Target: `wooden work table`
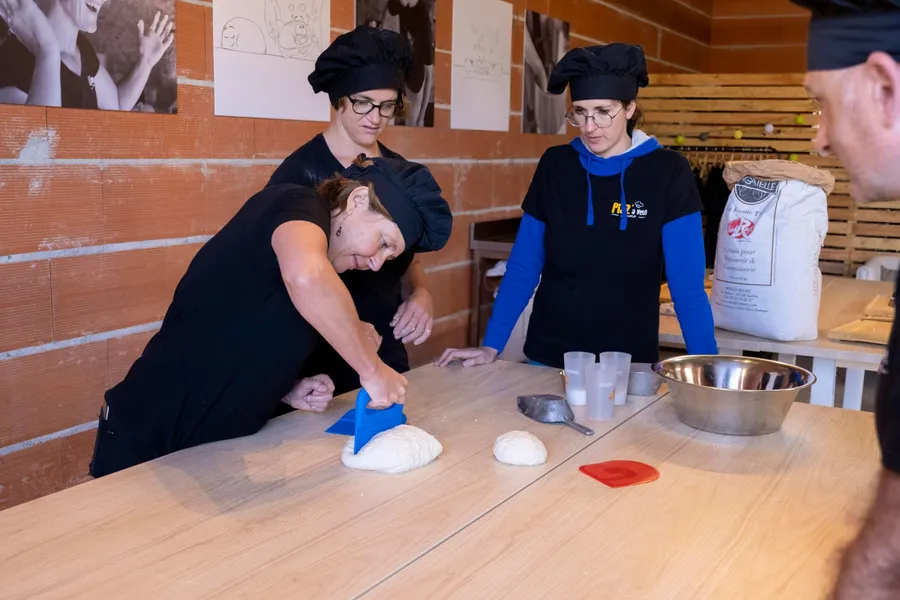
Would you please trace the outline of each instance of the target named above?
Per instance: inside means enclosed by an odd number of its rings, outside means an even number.
[[[373,590],[365,599],[564,599],[824,599],[834,577],[839,551],[857,530],[879,467],[872,414],[795,403],[781,432],[760,437],[729,437],[699,432],[679,423],[667,398],[652,405],[447,542]],[[615,459],[637,460],[656,466],[662,475],[654,483],[612,490],[577,471],[580,465]]]
[[[323,433],[352,404],[348,398],[322,415],[294,413],[275,420],[255,436],[194,448],[0,512],[0,599],[65,598],[193,599],[198,598],[353,598],[365,593],[517,494],[655,399],[633,399],[608,423],[587,423],[598,433],[590,439],[565,426],[536,424],[515,411],[515,396],[528,393],[562,393],[562,382],[557,370],[501,362],[475,369],[422,367],[411,374],[407,406],[408,421],[435,435],[444,446],[442,457],[428,467],[399,476],[353,471],[342,466],[339,456],[346,438]],[[491,453],[496,436],[516,428],[537,434],[548,448],[548,463],[539,467],[508,467],[496,462]]]
[[[522,393],[561,392],[561,379],[556,370],[501,362],[475,369],[423,367],[410,373],[409,421],[436,435],[446,450],[433,465],[402,475],[384,475],[344,469],[338,455],[346,439],[323,432],[351,403],[347,398],[326,415],[292,414],[275,420],[255,436],[191,449],[0,512],[0,599],[165,598],[169,600],[235,598],[458,598],[463,599],[526,598],[821,598],[832,577],[838,550],[856,531],[879,466],[872,414],[795,403],[781,432],[761,437],[730,437],[701,433],[679,423],[667,398],[632,399],[608,422],[583,421],[598,432],[588,438],[566,427],[533,423],[515,411],[515,397]],[[579,465],[611,459],[639,460],[659,468],[662,477],[651,484],[613,490],[578,472]],[[550,451],[547,465],[510,468],[492,458],[494,438],[516,428],[538,434]]]

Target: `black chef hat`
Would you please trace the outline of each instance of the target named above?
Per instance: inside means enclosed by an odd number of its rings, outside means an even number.
[[[628,101],[636,99],[639,88],[647,86],[649,82],[644,52],[641,46],[621,43],[572,49],[556,65],[549,79],[547,91],[553,94],[563,94],[568,84],[573,101],[595,99],[612,99]]]
[[[883,51],[900,61],[900,0],[791,0],[796,4],[809,9],[812,14],[809,27],[809,33],[807,67],[809,71],[844,69],[864,63],[872,52]]]
[[[402,90],[412,66],[412,53],[407,39],[394,31],[366,26],[360,26],[340,36],[316,59],[315,68],[308,78],[314,93],[325,92],[333,102],[342,97],[352,94],[375,89],[393,89]]]
[[[400,159],[382,158],[368,159],[368,166],[362,166],[355,163],[345,170],[343,175],[348,178],[372,183],[379,199],[398,226],[405,241],[406,249],[418,252],[428,252],[440,250],[448,241],[452,226],[452,214],[448,203],[441,195],[441,188],[425,166]]]

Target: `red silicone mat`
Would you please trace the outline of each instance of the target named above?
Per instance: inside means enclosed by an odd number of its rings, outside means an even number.
[[[580,466],[579,470],[589,476],[612,488],[617,488],[653,482],[657,480],[660,475],[658,470],[651,466],[640,462],[623,460],[617,460]]]

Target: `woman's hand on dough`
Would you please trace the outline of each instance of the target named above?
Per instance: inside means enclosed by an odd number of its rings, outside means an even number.
[[[400,307],[391,322],[395,339],[401,340],[405,344],[412,343],[416,345],[422,344],[430,337],[433,326],[433,298],[427,290],[420,288],[411,294],[407,300]]]
[[[371,399],[368,406],[372,408],[382,409],[390,407],[393,403],[403,404],[405,400],[406,389],[408,384],[407,379],[382,362],[373,375],[366,377],[360,377],[360,383],[369,395]]]
[[[328,375],[321,374],[309,378],[305,378],[297,382],[292,390],[283,400],[295,409],[322,413],[326,409],[333,398],[335,386]]]
[[[464,367],[468,367],[491,364],[496,360],[498,353],[496,349],[488,347],[478,347],[480,348],[456,349],[447,349],[435,364],[440,367],[445,367],[458,360],[461,361]]]

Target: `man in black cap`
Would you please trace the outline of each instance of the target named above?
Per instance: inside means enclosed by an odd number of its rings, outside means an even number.
[[[807,89],[820,103],[822,114],[814,146],[821,155],[835,154],[851,175],[851,190],[858,203],[900,199],[900,22],[900,0],[791,0],[812,11],[809,33]],[[895,322],[888,349],[882,366],[876,406],[876,420],[883,466],[874,502],[861,532],[845,554],[834,597],[841,600],[882,600],[900,598],[900,332]]]
[[[341,35],[321,54],[309,79],[314,91],[328,94],[335,112],[328,129],[295,151],[275,170],[267,186],[289,183],[312,187],[351,164],[359,154],[375,157],[403,158],[377,141],[391,120],[401,113],[403,105],[402,91],[412,68],[412,52],[406,39],[396,32],[361,25],[350,32]],[[433,324],[433,301],[427,286],[424,273],[412,250],[406,250],[398,259],[387,264],[379,271],[349,271],[341,277],[350,292],[362,320],[373,324],[383,339],[379,355],[389,366],[401,373],[410,370],[405,343],[421,344],[430,336]],[[327,344],[323,342],[308,365],[308,374],[325,373],[334,381],[336,394],[359,388],[359,379],[355,371]]]

